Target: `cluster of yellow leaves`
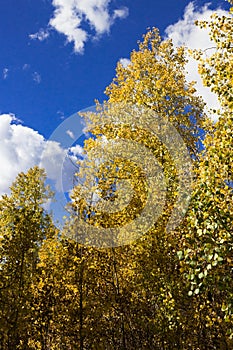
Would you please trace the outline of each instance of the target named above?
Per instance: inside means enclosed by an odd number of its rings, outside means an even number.
[[[151,109],[156,113],[169,119],[177,129],[192,153],[196,154],[196,137],[198,132],[198,128],[203,127],[203,122],[205,118],[203,114],[203,104],[200,99],[195,96],[195,92],[194,83],[187,83],[185,76],[185,67],[186,61],[184,48],[180,47],[176,49],[174,48],[171,40],[166,40],[162,41],[157,29],[154,28],[146,33],[143,37],[143,41],[139,43],[139,47],[138,51],[135,50],[131,53],[129,66],[125,67],[119,62],[116,69],[116,76],[111,84],[106,89],[106,94],[108,95],[110,103],[124,102],[146,107]]]
[[[185,237],[181,240],[185,250],[179,252],[182,267],[182,271],[186,271],[190,286],[189,295],[202,293],[203,303],[207,305],[208,295],[212,295],[210,300],[215,302],[215,310],[210,303],[210,315],[205,319],[209,328],[215,323],[228,334],[228,341],[233,337],[232,314],[233,287],[232,282],[232,248],[233,214],[232,168],[233,160],[233,91],[232,78],[233,48],[232,44],[233,40],[232,33],[233,19],[230,13],[229,17],[213,15],[211,22],[199,22],[200,27],[207,26],[210,30],[210,35],[216,46],[216,51],[209,57],[205,59],[204,54],[195,55],[200,61],[200,70],[204,84],[210,87],[218,95],[221,106],[218,121],[209,130],[204,142],[205,149],[200,160],[196,174],[197,179],[194,189],[192,202],[183,233]]]
[[[232,166],[233,162],[232,141],[233,130],[232,117],[232,18],[214,16],[210,24],[204,23],[200,25],[210,27],[212,37],[216,43],[216,52],[207,59],[199,53],[200,71],[206,84],[218,93],[222,106],[218,122],[213,126],[203,115],[203,104],[194,94],[194,86],[185,81],[185,57],[183,48],[174,49],[171,41],[162,41],[156,29],[149,30],[139,44],[139,50],[132,52],[130,64],[126,67],[118,64],[116,78],[106,90],[110,100],[95,113],[86,115],[89,130],[95,137],[85,142],[85,158],[79,163],[80,184],[74,188],[70,216],[62,232],[57,232],[50,217],[45,213],[41,205],[51,196],[44,185],[45,173],[37,168],[20,175],[12,187],[12,195],[3,197],[0,201],[0,329],[0,346],[2,350],[23,349],[68,349],[175,349],[219,349],[232,348],[233,326],[232,240],[233,220]],[[196,167],[195,180],[190,208],[182,225],[168,233],[165,228],[179,191],[178,170],[175,166],[177,161],[162,142],[167,134],[166,118],[175,126],[185,141]],[[164,198],[160,185],[165,178],[166,190],[166,203],[158,220],[148,229],[146,215],[139,224],[137,220],[145,208],[150,192],[150,177],[155,177],[153,189],[157,200],[151,203],[152,213]],[[197,149],[198,131],[201,126],[206,125],[205,151],[199,156]],[[126,226],[135,221],[128,232],[124,231],[112,239],[111,230]],[[110,229],[110,238],[99,236],[94,229]],[[110,205],[107,212],[97,203],[101,198]],[[112,248],[108,243],[118,244],[124,240],[133,244]],[[127,191],[117,187],[117,181],[125,182]],[[136,227],[140,225],[143,235],[137,240]],[[98,245],[104,248],[103,238],[109,249],[98,249],[90,246]],[[160,131],[160,138],[150,132],[153,128]],[[87,227],[81,223],[88,223],[93,229],[87,233]],[[131,235],[131,239],[125,240],[126,233]],[[133,153],[128,157],[133,144]],[[181,145],[179,157],[183,151]]]

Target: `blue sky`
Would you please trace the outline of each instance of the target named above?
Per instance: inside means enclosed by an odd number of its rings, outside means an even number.
[[[128,8],[128,16],[122,19],[116,18],[109,33],[105,32],[97,39],[93,38],[96,34],[94,30],[90,28],[87,22],[82,22],[81,27],[86,28],[89,34],[95,34],[86,42],[83,54],[75,53],[73,42],[66,44],[66,38],[64,34],[60,34],[54,29],[50,30],[49,37],[42,41],[30,39],[29,35],[37,33],[42,29],[46,31],[50,20],[54,14],[54,7],[50,0],[8,0],[1,3],[0,20],[0,42],[1,48],[0,71],[2,75],[0,82],[0,113],[13,113],[19,118],[23,120],[24,124],[37,130],[47,138],[59,122],[62,115],[66,117],[79,110],[92,105],[95,98],[104,99],[104,89],[111,81],[114,76],[117,61],[122,57],[129,57],[130,52],[137,47],[137,42],[149,26],[155,26],[159,28],[162,35],[167,26],[176,22],[183,14],[185,7],[190,1],[163,1],[149,0],[145,1],[137,0],[132,1],[126,0],[109,2],[109,12],[113,14],[114,10]],[[211,7],[224,6],[226,1],[214,1]],[[196,5],[200,8],[205,2],[197,0]],[[8,76],[3,80],[3,72]]]
[[[132,50],[137,48],[137,42],[145,32],[147,27],[158,27],[162,36],[168,36],[174,39],[176,45],[182,43],[190,46],[204,48],[209,45],[207,34],[196,32],[193,24],[194,20],[209,15],[214,10],[225,9],[229,7],[225,0],[213,1],[207,6],[205,1],[198,0],[191,4],[189,0],[176,1],[172,0],[163,1],[153,0],[46,0],[2,0],[0,6],[0,44],[1,48],[0,67],[0,194],[7,192],[8,187],[18,171],[24,171],[29,167],[40,161],[40,153],[46,141],[62,121],[74,113],[94,104],[94,99],[104,100],[104,90],[114,77],[116,64],[121,58],[129,58]],[[197,75],[192,64],[188,68],[191,79],[195,79]],[[59,157],[64,153],[57,148]],[[213,101],[213,97],[207,97],[207,101]]]

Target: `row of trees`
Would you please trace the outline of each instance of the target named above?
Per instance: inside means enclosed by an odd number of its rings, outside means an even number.
[[[94,137],[85,143],[86,158],[80,162],[80,170],[77,176],[82,178],[82,186],[76,186],[73,191],[69,217],[62,230],[58,230],[43,205],[53,195],[45,185],[45,172],[37,167],[19,175],[11,188],[11,194],[1,197],[0,205],[0,348],[4,350],[27,349],[49,350],[56,349],[159,349],[231,349],[233,345],[233,210],[232,175],[233,153],[232,139],[233,131],[233,51],[232,18],[214,16],[210,23],[203,22],[198,25],[208,27],[217,50],[208,59],[200,52],[192,53],[200,63],[199,69],[205,85],[209,86],[218,95],[221,106],[218,122],[213,125],[204,113],[204,103],[195,94],[195,87],[185,81],[185,49],[179,48],[175,49],[170,40],[162,41],[156,28],[147,32],[137,50],[132,52],[130,64],[126,67],[118,64],[116,77],[106,91],[109,98],[104,107],[98,114],[87,114],[86,121]],[[148,189],[144,174],[132,158],[123,164],[118,157],[114,162],[110,159],[96,170],[94,153],[103,142],[122,139],[145,146],[158,161],[166,180],[166,201],[158,220],[141,235],[137,236],[131,225],[130,239],[124,241],[131,244],[119,245],[122,240],[120,228],[139,216],[146,204]],[[166,229],[178,197],[179,180],[174,161],[163,143],[144,128],[140,118],[148,118],[147,112],[133,121],[126,109],[132,104],[135,112],[140,108],[153,113],[175,126],[188,148],[194,171],[192,194],[188,209],[182,223],[171,230]],[[97,189],[99,196],[113,203],[117,198],[116,179],[130,180],[135,193],[128,206],[110,215],[96,209],[87,194]],[[109,242],[93,234],[84,235],[82,221],[96,228],[113,229],[117,232],[114,242],[105,248],[103,242]],[[113,120],[103,123],[112,107],[114,116],[123,115],[124,123],[119,125]],[[200,130],[205,130],[204,151],[198,149]],[[124,158],[127,154],[122,144],[119,153]],[[90,186],[90,178],[97,180]]]

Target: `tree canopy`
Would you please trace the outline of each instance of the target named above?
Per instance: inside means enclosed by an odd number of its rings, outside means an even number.
[[[137,49],[132,52],[128,66],[123,67],[119,62],[113,82],[105,89],[108,99],[103,105],[97,104],[97,112],[83,114],[91,137],[84,144],[84,158],[78,162],[77,184],[72,191],[72,200],[69,204],[69,214],[62,230],[56,227],[50,214],[45,209],[45,203],[53,198],[50,189],[45,185],[46,177],[45,171],[35,166],[26,173],[20,173],[10,188],[11,193],[0,198],[0,348],[4,350],[27,349],[47,350],[130,349],[160,350],[201,349],[233,349],[233,284],[232,280],[233,262],[233,206],[232,175],[233,153],[233,65],[232,8],[227,16],[213,16],[209,22],[203,21],[196,25],[208,28],[215,47],[207,57],[201,50],[191,52],[199,63],[199,70],[204,84],[217,94],[221,107],[215,124],[205,114],[202,99],[196,95],[194,83],[188,83],[185,78],[185,48],[174,48],[171,40],[162,40],[156,28],[147,31]],[[199,149],[200,132],[204,128],[204,132],[202,150]]]

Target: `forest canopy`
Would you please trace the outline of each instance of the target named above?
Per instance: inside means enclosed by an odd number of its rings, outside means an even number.
[[[139,43],[138,49],[132,52],[127,67],[118,62],[115,78],[106,89],[107,99],[103,105],[97,104],[98,113],[87,113],[83,115],[91,136],[84,144],[84,158],[79,161],[76,177],[81,180],[73,187],[66,221],[63,228],[57,228],[44,204],[54,197],[46,182],[46,172],[37,166],[19,174],[11,186],[9,195],[3,195],[0,200],[0,346],[1,350],[30,349],[46,350],[129,349],[178,349],[233,349],[233,193],[232,188],[233,140],[233,8],[229,8],[229,16],[212,16],[211,20],[195,23],[202,28],[207,27],[216,49],[207,56],[203,51],[188,51],[199,62],[199,71],[204,84],[217,94],[221,106],[216,124],[205,113],[203,100],[195,92],[195,83],[186,82],[185,66],[187,58],[187,48],[181,47],[175,48],[171,40],[162,40],[157,28],[149,29]],[[106,203],[106,208],[98,204],[101,198]],[[200,137],[203,144],[200,150]]]

